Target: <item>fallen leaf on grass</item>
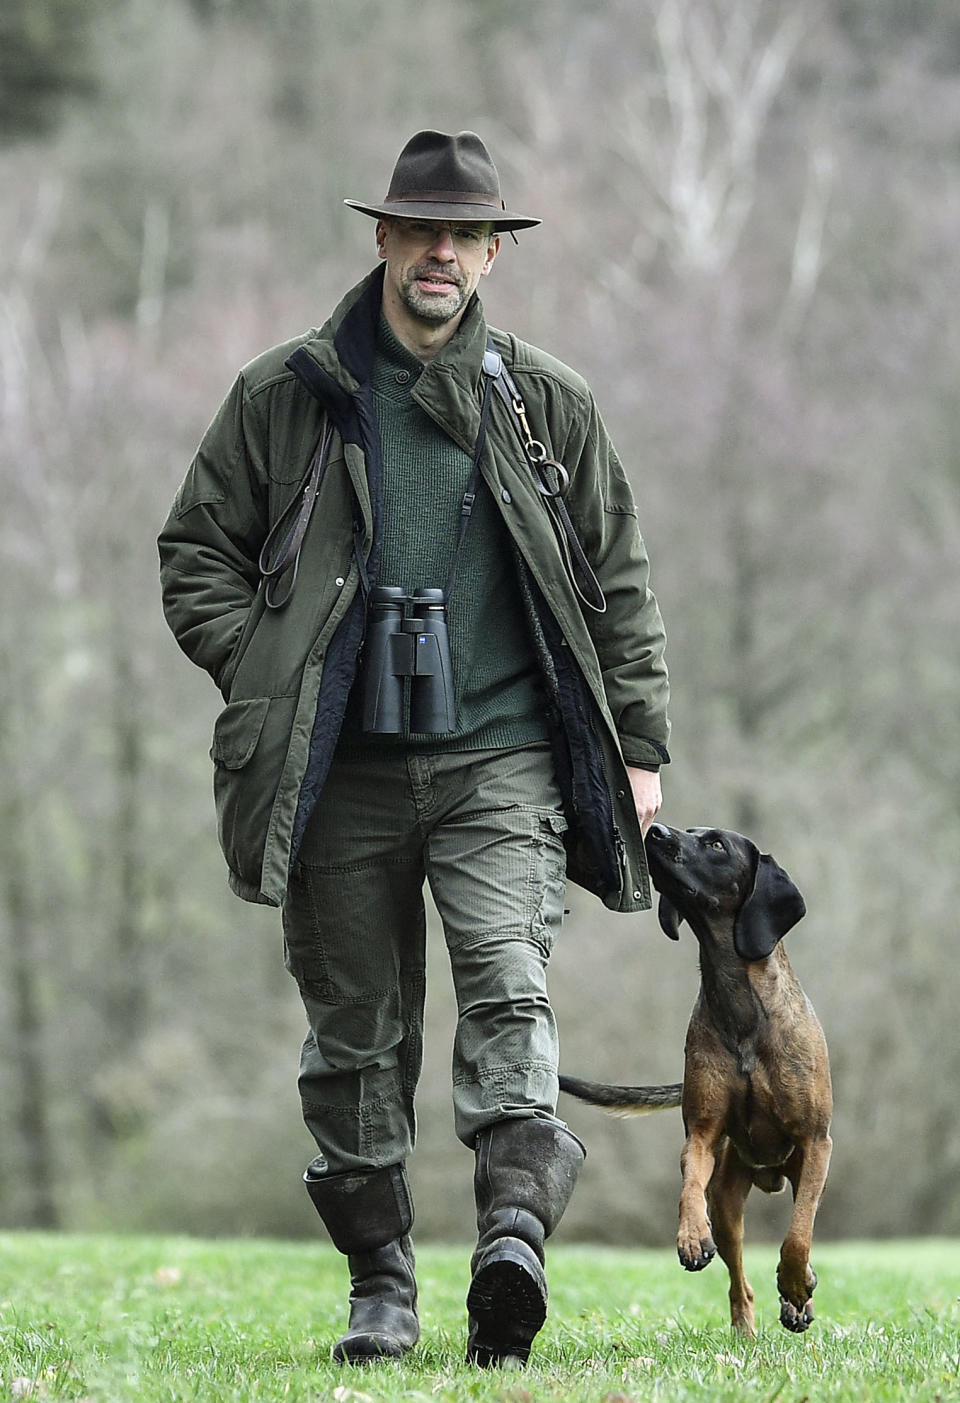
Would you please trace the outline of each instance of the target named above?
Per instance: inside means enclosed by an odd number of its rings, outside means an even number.
[[[31,1379],[24,1376],[11,1379],[9,1387],[11,1397],[16,1399],[35,1398],[42,1398],[47,1396],[47,1387],[42,1379]]]
[[[727,1364],[735,1368],[739,1369],[744,1367],[745,1360],[727,1352],[715,1354],[716,1361],[720,1364]]]

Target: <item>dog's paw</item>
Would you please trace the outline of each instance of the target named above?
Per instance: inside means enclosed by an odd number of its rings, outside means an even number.
[[[799,1333],[806,1331],[814,1318],[814,1309],[812,1300],[808,1300],[801,1310],[781,1295],[780,1324],[790,1332]]]
[[[811,1297],[817,1285],[817,1276],[808,1261],[804,1266],[799,1280],[795,1279],[795,1274],[787,1269],[787,1265],[782,1262],[776,1276],[781,1305],[780,1321],[784,1328],[796,1333],[801,1333],[806,1330],[814,1318],[814,1309]]]
[[[678,1238],[678,1254],[681,1264],[685,1270],[692,1272],[701,1270],[708,1266],[715,1256],[717,1251],[716,1246],[709,1233],[704,1237]]]

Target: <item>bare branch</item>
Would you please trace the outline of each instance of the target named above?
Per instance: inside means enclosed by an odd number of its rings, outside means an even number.
[[[668,132],[655,119],[654,105],[644,98],[633,104],[625,127],[630,159],[660,196],[655,207],[642,213],[663,240],[666,213],[670,244],[678,264],[710,272],[726,266],[737,247],[754,202],[759,148],[773,102],[784,84],[791,60],[810,19],[807,11],[786,7],[770,33],[766,9],[752,0],[716,4],[705,0],[660,0],[653,18]]]
[[[833,152],[824,146],[818,146],[811,152],[803,202],[797,226],[792,259],[790,280],[781,315],[781,328],[785,331],[795,330],[803,318],[816,290],[823,264],[823,240],[827,214],[836,168]]]
[[[144,213],[139,275],[139,288],[135,316],[137,326],[142,338],[148,338],[159,325],[162,316],[170,240],[170,214],[168,206],[151,199],[147,204]]]

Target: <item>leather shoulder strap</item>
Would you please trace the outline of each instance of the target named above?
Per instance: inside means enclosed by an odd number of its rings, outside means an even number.
[[[325,415],[320,440],[299,488],[287,507],[272,527],[261,550],[258,563],[265,584],[264,599],[267,609],[281,609],[290,601],[296,582],[301,548],[312,514],[320,484],[328,461],[333,429],[329,415]],[[277,589],[286,576],[286,587],[282,594]]]

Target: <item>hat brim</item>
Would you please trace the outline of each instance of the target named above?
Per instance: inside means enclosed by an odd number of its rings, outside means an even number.
[[[388,217],[395,218],[441,220],[464,223],[480,221],[490,223],[494,232],[502,232],[535,227],[542,223],[540,219],[506,211],[489,205],[405,200],[388,202],[380,205],[369,205],[353,200],[345,199],[346,205],[374,218]]]

